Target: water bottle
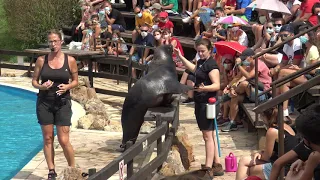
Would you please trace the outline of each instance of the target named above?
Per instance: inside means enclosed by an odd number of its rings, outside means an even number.
[[[216,98],[212,97],[208,99],[208,104],[206,104],[206,115],[207,119],[215,119],[216,115],[216,107],[215,102],[216,104]]]

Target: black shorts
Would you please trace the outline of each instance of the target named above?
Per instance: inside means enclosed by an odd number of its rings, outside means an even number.
[[[194,74],[190,72],[187,78],[187,80],[189,80],[193,82],[195,82],[195,78]]]
[[[61,126],[70,126],[71,124],[71,118],[72,114],[71,105],[71,100],[69,99],[50,100],[46,100],[39,98],[37,100],[36,111],[39,125],[52,125],[50,124]]]
[[[195,103],[195,114],[198,126],[201,131],[204,130],[215,130],[214,121],[215,120],[207,119],[206,116],[206,103]]]

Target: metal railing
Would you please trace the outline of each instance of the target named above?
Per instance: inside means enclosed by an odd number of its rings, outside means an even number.
[[[296,78],[319,67],[320,61],[307,67],[301,69],[296,72],[289,75],[283,78],[277,80],[271,83],[271,88],[259,94],[258,91],[258,65],[257,67],[258,62],[258,58],[264,54],[276,49],[285,44],[303,35],[320,27],[320,24],[312,27],[305,30],[294,36],[289,38],[282,42],[259,53],[253,56],[255,60],[255,85],[256,83],[255,90],[255,106],[256,106],[253,110],[255,113],[255,125],[258,120],[258,114],[269,108],[274,107],[278,104],[278,140],[279,144],[278,157],[282,156],[284,153],[284,127],[283,106],[283,102],[312,87],[320,83],[320,76],[315,77],[305,83],[301,84],[278,96],[276,96],[276,88],[277,88],[286,83],[291,81]],[[271,91],[272,91],[272,99],[259,105],[258,104],[258,97]],[[280,178],[283,179],[284,175],[283,169]]]

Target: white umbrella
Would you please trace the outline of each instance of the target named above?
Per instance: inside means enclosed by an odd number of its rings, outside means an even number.
[[[247,8],[258,9],[262,10],[266,10],[270,12],[279,12],[285,14],[291,15],[291,13],[289,9],[287,7],[282,1],[278,0],[256,0],[247,6]]]

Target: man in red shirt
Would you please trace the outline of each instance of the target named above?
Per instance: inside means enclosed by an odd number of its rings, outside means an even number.
[[[173,29],[174,27],[173,23],[169,20],[168,15],[168,13],[166,12],[160,12],[158,18],[159,16],[159,22],[158,27],[163,30],[163,29],[168,28],[166,29],[170,29],[171,33],[173,33]]]
[[[317,23],[317,18],[312,17],[312,8],[315,3],[320,2],[320,0],[299,0],[302,2],[300,7],[301,15],[297,17],[295,21],[299,21],[298,20],[306,22],[307,21],[309,21],[312,25],[316,25],[318,22]]]

